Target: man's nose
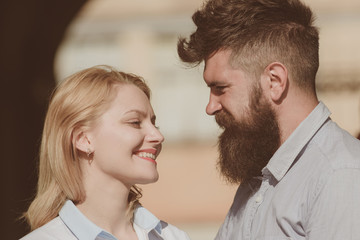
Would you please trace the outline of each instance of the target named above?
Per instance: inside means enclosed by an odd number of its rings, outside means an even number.
[[[212,94],[210,94],[209,101],[206,107],[206,113],[209,115],[214,115],[214,114],[222,109],[222,106],[218,98]]]

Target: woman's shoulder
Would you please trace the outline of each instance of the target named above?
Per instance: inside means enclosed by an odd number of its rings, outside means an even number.
[[[28,234],[19,240],[72,240],[76,240],[76,238],[70,231],[63,222],[60,217],[57,217],[52,220],[39,228],[36,229]]]
[[[162,231],[161,235],[167,240],[188,240],[190,239],[186,232],[185,232],[181,230],[175,226],[163,221],[160,221],[162,227]]]

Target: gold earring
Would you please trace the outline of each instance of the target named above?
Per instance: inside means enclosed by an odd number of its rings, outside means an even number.
[[[88,160],[90,166],[91,164],[93,160],[94,159],[89,157],[94,153],[89,149],[87,149],[86,153],[88,158],[90,158]]]
[[[90,149],[87,149],[86,153],[88,158],[89,158],[92,153]]]

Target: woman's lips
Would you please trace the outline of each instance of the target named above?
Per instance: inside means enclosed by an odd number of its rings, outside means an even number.
[[[145,160],[152,161],[150,162],[156,163],[155,158],[156,160],[156,154],[157,150],[155,149],[143,149],[145,150],[140,150],[135,153],[137,156]]]

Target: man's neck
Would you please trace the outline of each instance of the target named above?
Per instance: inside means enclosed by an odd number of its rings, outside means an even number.
[[[308,115],[312,112],[319,102],[316,96],[307,94],[303,91],[299,91],[289,94],[287,97],[281,104],[277,106],[277,115],[279,124],[281,144],[283,144],[287,139],[299,125],[303,121],[307,118]]]

